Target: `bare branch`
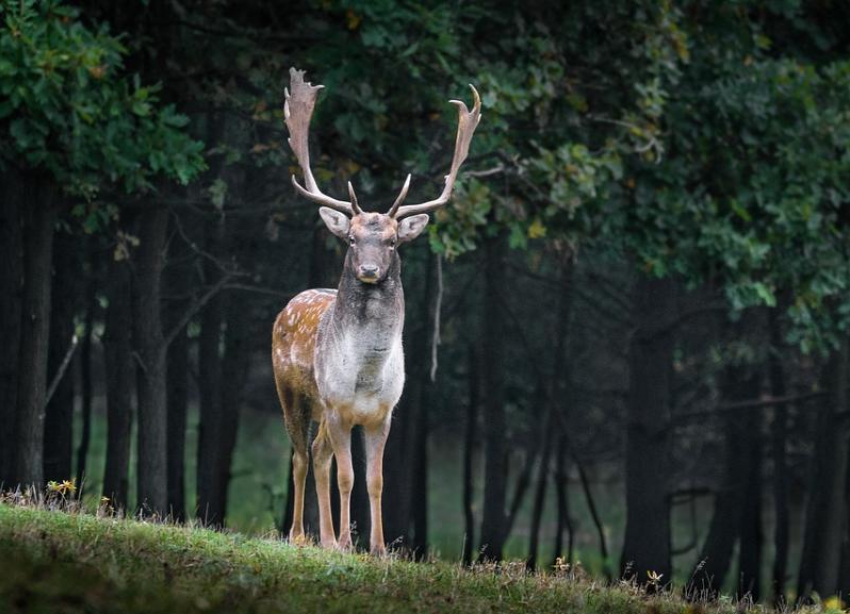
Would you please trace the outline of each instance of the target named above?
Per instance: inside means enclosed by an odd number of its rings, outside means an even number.
[[[51,382],[47,391],[44,405],[48,405],[60,383],[70,363],[79,342],[77,335],[74,334],[57,372]]]

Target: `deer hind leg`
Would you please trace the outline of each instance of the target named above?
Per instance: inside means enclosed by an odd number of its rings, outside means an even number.
[[[389,418],[383,423],[376,426],[364,427],[364,442],[367,464],[367,487],[370,501],[371,521],[370,550],[372,554],[383,555],[386,551],[382,521],[382,505],[381,501],[383,484],[383,458],[386,441],[390,431],[390,422]]]
[[[291,543],[301,544],[305,542],[304,521],[304,505],[306,478],[309,465],[308,447],[310,422],[310,405],[304,397],[296,393],[287,387],[280,387],[280,399],[283,407],[286,426],[292,443],[293,491],[293,520],[289,535]]]
[[[330,414],[325,423],[337,464],[337,475],[340,498],[340,526],[339,548],[348,549],[352,546],[351,533],[350,503],[354,480],[354,473],[351,454],[351,425],[343,422],[337,414]]]
[[[327,429],[326,421],[322,420],[317,434],[312,445],[313,465],[319,511],[320,536],[321,546],[328,548],[333,548],[337,545],[332,517],[330,490],[330,471],[333,452]]]

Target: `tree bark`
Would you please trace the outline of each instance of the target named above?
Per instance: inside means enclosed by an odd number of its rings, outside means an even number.
[[[71,235],[61,234],[56,237],[55,257],[53,266],[55,273],[53,281],[50,327],[50,344],[48,352],[48,383],[57,376],[69,350],[72,346],[75,332],[74,317],[78,301],[76,289],[79,285],[79,278],[74,251],[77,246]],[[73,372],[70,367],[64,374],[46,408],[44,442],[44,480],[62,481],[72,479],[73,421],[75,390]]]
[[[133,411],[133,398],[136,385],[136,363],[133,357],[132,333],[133,329],[131,272],[129,262],[110,260],[107,269],[107,285],[108,305],[104,338],[104,347],[107,413],[107,435],[106,458],[103,485],[103,496],[108,497],[114,509],[127,509],[129,489],[128,477],[131,441],[131,430]]]
[[[222,490],[220,458],[223,443],[222,388],[222,322],[224,318],[225,295],[219,294],[211,299],[204,308],[201,318],[201,332],[199,340],[199,406],[200,412],[197,459],[197,516],[205,524],[218,525],[223,522],[223,513],[219,506],[224,497]],[[206,227],[206,251],[216,255],[224,236],[223,220],[209,221]],[[221,274],[213,264],[206,262],[204,266],[205,283],[210,284]]]
[[[478,431],[478,416],[480,401],[480,373],[477,349],[474,344],[469,346],[468,355],[468,374],[469,390],[464,441],[463,466],[463,505],[465,524],[465,531],[463,549],[463,563],[468,566],[472,564],[472,554],[475,548],[475,520],[473,511],[474,489],[474,478],[473,474],[474,462],[475,435]]]
[[[185,444],[187,423],[189,392],[190,345],[187,330],[180,330],[168,348],[167,398],[168,416],[167,432],[168,496],[168,508],[170,516],[178,521],[184,521],[186,517],[185,490]],[[191,269],[191,261],[184,252],[181,256],[183,261],[170,267],[167,276],[167,283],[172,293],[179,294],[191,287],[192,280]],[[187,306],[187,301],[172,301],[166,311],[169,330],[177,325]]]
[[[23,189],[21,176],[10,170],[3,174],[3,192],[0,196],[0,262],[5,263],[0,269],[0,337],[3,341],[0,345],[0,440],[3,444],[0,448],[0,487],[9,487],[16,483],[14,467],[16,448],[16,430],[15,423],[17,400],[17,382],[21,321],[23,259],[22,232],[21,225]]]
[[[571,564],[573,560],[574,540],[574,532],[569,507],[569,490],[567,464],[567,447],[569,443],[564,435],[559,436],[556,458],[555,478],[557,498],[557,521],[554,552],[555,559],[560,557],[566,562]],[[563,551],[563,533],[565,529],[568,534],[568,542],[566,556]]]
[[[412,532],[411,547],[416,560],[426,560],[428,555],[428,437],[429,429],[427,408],[429,404],[431,384],[428,373],[427,360],[423,360],[423,367],[419,375],[423,381],[416,419],[413,462],[411,483],[412,487],[410,507],[412,511]]]
[[[538,556],[539,536],[546,491],[548,484],[552,445],[554,435],[551,426],[552,413],[550,409],[546,414],[543,432],[543,447],[538,470],[538,475],[533,506],[529,543],[529,552],[526,564],[529,570],[536,569]]]
[[[634,305],[636,328],[629,347],[630,383],[627,413],[625,468],[627,514],[624,545],[621,560],[621,574],[634,576],[641,585],[647,582],[649,570],[662,575],[667,580],[671,578],[670,515],[668,498],[669,438],[667,424],[670,412],[670,386],[674,337],[672,329],[676,313],[676,290],[674,281],[654,279],[641,273],[636,284]]]
[[[503,368],[503,354],[506,331],[502,291],[505,283],[504,238],[502,234],[485,240],[485,300],[482,307],[484,311],[484,327],[482,335],[482,355],[488,359],[482,366],[483,383],[482,404],[484,414],[485,454],[485,475],[483,515],[481,529],[479,561],[499,561],[503,557],[506,489],[508,469],[505,409],[504,405]]]
[[[92,332],[94,324],[94,313],[96,301],[94,282],[89,282],[86,294],[86,312],[83,336],[81,343],[79,359],[81,367],[81,407],[82,429],[81,438],[77,452],[77,460],[76,479],[80,489],[79,493],[82,494],[82,490],[86,476],[87,460],[91,439],[93,391],[92,364]]]
[[[223,522],[226,517],[228,491],[231,477],[232,461],[238,433],[239,417],[249,370],[251,357],[249,341],[252,337],[250,316],[246,314],[244,305],[232,295],[229,301],[226,315],[227,327],[224,354],[222,362],[222,372],[228,374],[228,385],[222,388],[221,407],[222,411],[221,440],[221,448],[218,460],[219,499],[215,502],[215,510]]]
[[[24,188],[26,193],[27,221],[24,237],[24,280],[19,358],[20,369],[18,376],[16,430],[16,479],[23,486],[32,486],[40,490],[43,485],[43,446],[49,341],[51,300],[51,273],[55,212],[54,194],[51,189],[39,184],[37,178],[30,178]]]
[[[383,521],[386,541],[390,547],[415,550],[416,505],[427,505],[427,493],[421,493],[418,484],[423,479],[420,467],[423,441],[427,442],[427,430],[423,431],[422,413],[427,411],[425,389],[428,385],[428,343],[433,307],[433,265],[435,258],[429,251],[422,281],[417,293],[418,300],[408,303],[416,306],[406,342],[406,360],[409,370],[403,397],[398,407],[394,410],[392,426],[387,443],[384,460],[384,501],[394,501],[393,506],[385,506]],[[423,522],[427,525],[427,515]]]
[[[806,521],[797,595],[806,600],[814,591],[824,598],[837,593],[841,550],[846,523],[846,499],[836,493],[844,493],[847,484],[848,460],[848,435],[846,423],[849,411],[847,394],[848,374],[848,341],[846,337],[841,343],[840,350],[834,353],[827,366],[829,397],[820,417]]]
[[[545,401],[546,409],[543,425],[543,441],[537,489],[535,495],[527,566],[533,570],[537,564],[540,528],[545,500],[545,495],[549,477],[552,448],[554,444],[554,424],[559,418],[562,424],[566,424],[566,411],[569,407],[570,399],[566,398],[565,392],[569,390],[572,377],[566,358],[566,353],[572,313],[572,264],[566,257],[561,264],[556,327],[556,335],[551,364],[552,369],[546,387]]]
[[[760,585],[763,543],[763,536],[761,523],[762,503],[762,477],[761,412],[745,412],[746,462],[746,472],[741,476],[744,480],[743,493],[741,500],[741,520],[740,525],[738,591],[739,598],[750,597],[753,602],[758,602],[761,598]],[[756,380],[749,394],[758,395],[759,386]]]
[[[133,297],[134,339],[138,364],[138,495],[137,506],[144,512],[165,515],[167,510],[167,439],[166,351],[161,320],[161,274],[164,267],[168,219],[167,209],[151,204],[142,211],[139,217],[139,246],[135,255],[135,278]]]
[[[789,528],[790,522],[788,480],[788,470],[786,456],[787,405],[783,403],[773,407],[773,421],[771,427],[773,474],[773,496],[775,511],[774,546],[775,554],[772,572],[773,596],[775,605],[780,606],[784,605],[790,539]],[[787,394],[780,352],[782,345],[781,332],[776,308],[769,311],[769,322],[771,345],[768,367],[771,393],[774,398],[781,398]]]
[[[732,564],[735,546],[743,530],[743,524],[747,518],[748,499],[754,495],[748,491],[752,469],[752,435],[748,430],[753,427],[751,413],[736,412],[725,415],[724,438],[725,447],[724,474],[714,502],[714,510],[707,535],[695,569],[692,573],[688,591],[692,597],[714,599],[718,596]],[[724,399],[732,402],[744,399],[753,398],[758,395],[758,381],[752,374],[743,377],[740,372],[748,367],[735,365],[728,368],[724,376]]]

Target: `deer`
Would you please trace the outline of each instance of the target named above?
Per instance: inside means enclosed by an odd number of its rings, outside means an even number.
[[[459,169],[467,157],[472,137],[481,117],[481,99],[471,84],[474,101],[472,112],[462,100],[449,101],[458,108],[459,119],[454,154],[441,194],[432,201],[404,205],[411,179],[410,174],[387,213],[364,211],[349,180],[347,202],[327,195],[319,189],[311,169],[308,145],[310,122],[321,86],[304,81],[305,72],[290,68],[290,87],[285,89],[284,120],[289,133],[289,143],[300,168],[304,186],[292,174],[292,184],[299,195],[319,205],[319,215],[330,232],[349,244],[337,289],[309,289],[294,296],[275,319],[272,334],[272,358],[275,383],[292,449],[294,511],[289,537],[290,543],[305,543],[304,506],[310,447],[319,511],[319,537],[322,548],[352,549],[350,501],[354,480],[351,452],[351,433],[353,426],[362,426],[371,519],[370,552],[378,556],[386,553],[382,521],[383,457],[393,411],[401,397],[406,377],[402,344],[405,308],[398,248],[421,234],[429,221],[429,214],[450,202]],[[333,457],[337,463],[337,480],[340,499],[339,541],[335,534],[331,509],[330,470]],[[310,434],[313,422],[319,425],[311,445]]]

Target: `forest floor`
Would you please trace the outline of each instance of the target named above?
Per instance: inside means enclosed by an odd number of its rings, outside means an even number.
[[[569,571],[540,574],[526,573],[523,562],[469,567],[443,562],[414,563],[394,557],[377,558],[364,554],[331,552],[312,547],[294,547],[275,537],[257,538],[199,528],[51,510],[39,507],[1,503],[0,508],[0,612],[12,614],[25,612],[100,613],[289,612],[486,612],[684,614],[737,612],[741,605],[725,599],[709,605],[683,602],[675,591],[652,597],[629,583],[606,586]]]

